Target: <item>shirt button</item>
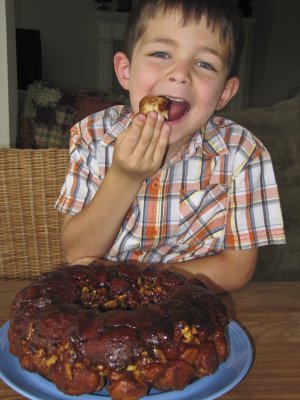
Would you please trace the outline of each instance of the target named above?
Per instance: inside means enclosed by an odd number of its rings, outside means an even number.
[[[134,252],[136,256],[140,256],[143,255],[144,251],[142,250],[137,250],[139,249],[135,250]]]
[[[157,232],[156,228],[152,226],[153,227],[147,227],[146,232],[147,237],[150,238],[154,238]]]
[[[158,180],[154,180],[151,185],[154,190],[158,190],[160,186],[160,185]]]

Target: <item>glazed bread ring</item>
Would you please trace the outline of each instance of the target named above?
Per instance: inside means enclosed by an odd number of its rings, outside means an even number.
[[[142,270],[135,265],[97,260],[87,266],[77,265],[62,267],[40,276],[16,295],[11,308],[10,328],[8,333],[11,353],[18,357],[22,367],[33,372],[38,372],[51,381],[65,394],[78,395],[99,391],[106,385],[112,400],[136,400],[147,395],[150,385],[162,391],[183,389],[195,378],[213,374],[221,363],[227,358],[229,346],[226,335],[229,319],[226,308],[218,297],[207,289],[196,278],[188,279],[177,273],[149,264]]]
[[[152,96],[148,95],[150,96],[146,96],[140,101],[139,106],[139,112],[144,114],[148,114],[149,112],[154,111],[164,116],[165,119],[168,119],[169,116],[171,100],[165,97],[161,96]]]

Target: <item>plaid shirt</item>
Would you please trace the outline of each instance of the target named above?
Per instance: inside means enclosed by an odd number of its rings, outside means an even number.
[[[254,247],[285,242],[282,217],[277,188],[270,156],[263,144],[247,130],[234,122],[219,117],[209,120],[204,132],[197,131],[191,141],[183,147],[173,159],[153,176],[145,180],[127,214],[113,245],[105,258],[116,261],[165,262],[178,262],[217,253],[225,249],[248,249]],[[123,131],[130,122],[131,111],[123,106],[116,106],[89,116],[71,129],[70,163],[66,179],[55,207],[65,213],[77,213],[90,201],[98,189],[112,162],[115,140],[119,133]]]

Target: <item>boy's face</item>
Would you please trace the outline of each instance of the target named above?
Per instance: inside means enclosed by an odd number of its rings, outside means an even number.
[[[131,103],[134,113],[139,112],[139,102],[145,95],[161,95],[182,102],[186,105],[186,111],[173,121],[168,121],[172,128],[169,144],[177,147],[187,142],[196,131],[204,126],[215,110],[223,107],[237,91],[239,84],[238,78],[227,79],[227,73],[229,53],[229,45],[220,42],[218,30],[213,31],[207,25],[204,16],[198,24],[192,23],[183,27],[179,15],[170,14],[166,16],[158,16],[154,19],[149,20],[145,32],[138,41],[134,49],[132,59],[127,69],[123,69],[123,75],[117,72],[121,83],[124,88],[128,89],[130,93]],[[174,109],[181,110],[181,105],[174,103]],[[120,79],[122,75],[125,79]]]

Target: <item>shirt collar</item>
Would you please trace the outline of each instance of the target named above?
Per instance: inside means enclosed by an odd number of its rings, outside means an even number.
[[[180,153],[182,158],[188,158],[193,156],[197,153],[202,154],[207,158],[211,158],[229,153],[229,150],[225,142],[224,137],[227,131],[225,123],[223,118],[219,117],[215,117],[210,119],[204,128],[196,132],[189,143],[183,147]]]
[[[189,143],[182,148],[181,155],[183,157],[190,157],[196,154],[196,152],[200,152],[207,157],[210,158],[230,153],[224,139],[224,135],[226,131],[226,126],[222,117],[213,117],[207,122],[206,127],[196,132]],[[114,141],[122,131],[128,127],[132,121],[134,114],[129,106],[118,106],[107,110],[108,113],[104,115],[105,137],[104,141],[107,146]],[[114,115],[111,114],[110,110],[114,110]]]
[[[131,110],[131,108],[127,106],[116,106],[108,109],[106,111],[103,118],[104,136],[104,144],[108,145],[117,139],[118,135],[122,132],[129,126],[132,121],[134,114]]]
[[[225,137],[228,132],[228,128],[224,122],[224,119],[221,117],[212,117],[208,122],[205,127],[202,131],[202,152],[206,157],[210,158],[224,155],[229,153],[229,150],[225,142]]]

